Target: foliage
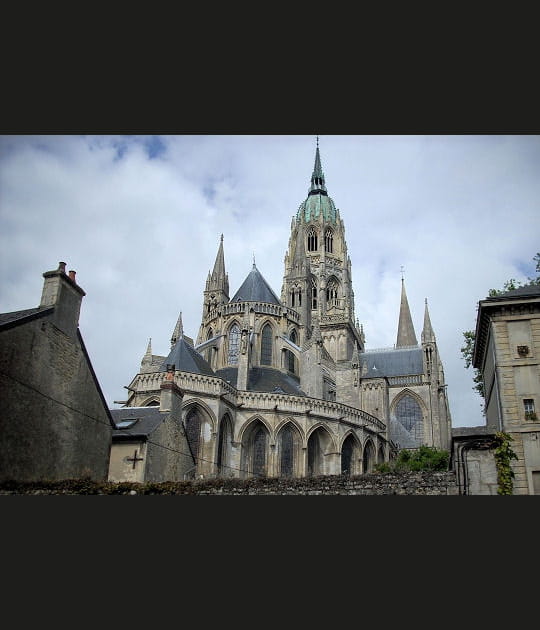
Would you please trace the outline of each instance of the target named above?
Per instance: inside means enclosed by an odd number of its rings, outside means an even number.
[[[396,458],[388,462],[377,464],[374,468],[375,472],[379,472],[383,473],[387,472],[430,471],[444,471],[448,470],[449,462],[449,451],[423,445],[416,449],[404,449],[400,450]]]
[[[516,453],[511,449],[510,442],[514,440],[510,435],[504,432],[497,432],[495,435],[495,441],[496,447],[494,453],[497,471],[498,491],[498,495],[511,495],[513,491],[513,482],[514,474],[510,463],[512,459],[518,459]]]

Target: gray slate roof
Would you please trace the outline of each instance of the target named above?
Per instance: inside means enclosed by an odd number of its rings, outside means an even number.
[[[276,369],[267,367],[252,367],[249,371],[247,390],[252,391],[275,393],[283,393],[301,396],[307,395],[301,389],[298,382],[295,378]],[[238,368],[234,367],[228,367],[216,371],[216,376],[218,376],[235,387],[237,386],[237,380]]]
[[[527,296],[540,296],[540,285],[529,284],[503,293],[500,296],[488,297],[487,300],[491,300],[495,301],[499,299],[514,298],[519,298]]]
[[[230,302],[242,301],[265,302],[281,305],[281,302],[254,264],[252,270],[233,297]]]
[[[0,327],[11,327],[23,322],[40,317],[42,315],[50,313],[53,311],[53,307],[38,307],[34,308],[0,314]]]
[[[361,353],[359,356],[361,364],[366,363],[368,368],[366,373],[361,372],[363,378],[370,378],[387,376],[414,375],[423,373],[423,364],[422,349],[419,347],[395,349]]]
[[[112,433],[113,440],[123,440],[147,438],[166,418],[168,414],[161,413],[158,406],[151,406],[147,407],[130,407],[118,409],[109,409],[115,424],[123,420],[132,419],[137,419],[137,422],[129,428],[125,429],[114,429]]]
[[[206,360],[181,336],[171,350],[169,354],[162,364],[160,369],[161,373],[167,370],[167,364],[174,364],[176,370],[200,374],[204,374],[214,376],[214,372]]]

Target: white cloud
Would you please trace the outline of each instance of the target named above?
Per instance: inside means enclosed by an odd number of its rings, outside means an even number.
[[[224,234],[225,259],[232,296],[251,269],[253,255],[263,276],[280,296],[291,219],[308,192],[315,151],[314,136],[171,136],[155,138],[136,136],[0,136],[0,311],[6,312],[38,306],[44,273],[65,260],[85,292],[79,325],[108,404],[125,397],[124,387],[136,375],[150,336],[154,353],[166,355],[170,347],[170,337],[181,310],[186,334],[196,338],[200,322],[204,283],[215,261],[220,235]],[[533,257],[540,248],[540,138],[536,136],[444,136],[321,136],[320,147],[328,192],[340,210],[352,264],[356,316],[363,325],[368,348],[392,346],[396,340],[403,264],[408,298],[418,339],[422,331],[425,297],[443,360],[454,427],[484,424],[478,395],[473,391],[472,370],[465,370],[460,352],[463,331],[475,328],[477,302],[512,277],[522,281],[534,273]]]

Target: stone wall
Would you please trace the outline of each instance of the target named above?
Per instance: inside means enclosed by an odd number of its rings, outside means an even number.
[[[204,495],[299,495],[429,495],[446,496],[459,494],[454,473],[450,471],[442,472],[380,473],[367,474],[351,477],[338,475],[289,479],[270,478],[256,479],[201,479],[193,481],[152,483],[142,484],[126,482],[122,483],[96,483],[89,481],[69,481],[44,484],[0,483],[0,494],[112,494],[135,495],[145,494]]]

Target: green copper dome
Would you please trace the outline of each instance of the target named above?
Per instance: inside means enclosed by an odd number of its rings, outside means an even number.
[[[306,222],[317,219],[322,214],[325,221],[335,223],[338,212],[333,201],[329,196],[320,193],[313,195],[309,195],[305,201],[300,205],[297,214],[297,220],[303,220]]]
[[[318,219],[322,213],[324,221],[336,223],[338,212],[333,201],[328,195],[325,184],[325,180],[321,165],[320,155],[317,138],[317,144],[314,168],[307,199],[300,205],[297,214],[297,221],[303,220],[307,222]]]

